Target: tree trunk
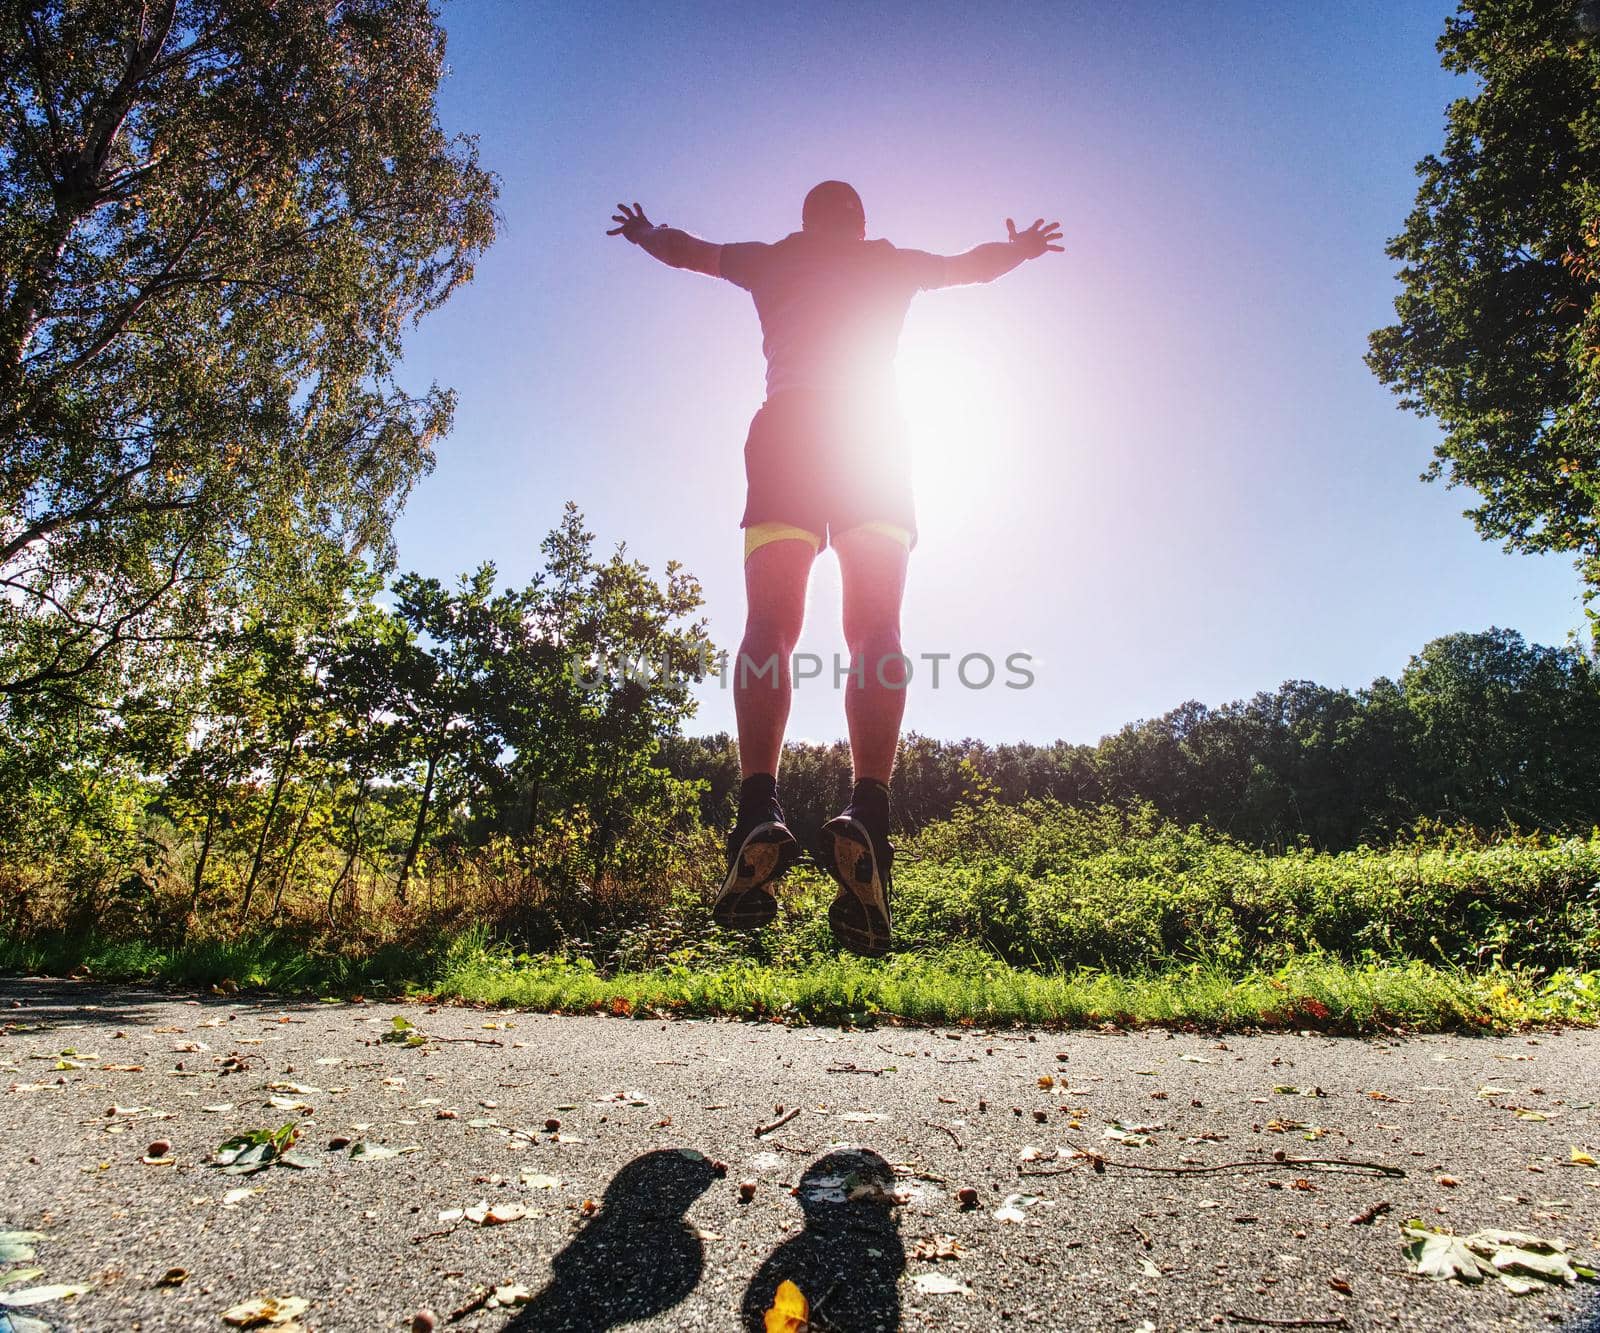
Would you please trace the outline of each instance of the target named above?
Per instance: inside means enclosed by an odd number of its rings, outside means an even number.
[[[267,811],[264,817],[238,917],[243,920],[248,914],[256,884],[263,864],[266,844],[292,764],[295,748],[301,731],[297,728],[289,737],[284,758],[275,780]]]
[[[367,793],[367,784],[364,776],[361,781],[352,807],[349,824],[350,848],[340,872],[329,891],[326,911],[330,926],[335,924],[335,903],[338,892],[349,876],[359,855],[360,846],[359,831],[359,818]]]
[[[424,836],[426,821],[430,806],[439,755],[435,752],[429,755],[422,794],[412,838],[405,855],[397,877],[395,892],[397,901],[404,903],[407,879],[419,853]]]
[[[282,899],[291,873],[293,869],[295,858],[302,841],[306,822],[315,796],[314,792],[308,794],[290,839],[277,885],[272,908],[272,916],[275,921],[281,910]]]
[[[193,875],[191,901],[189,910],[191,915],[197,910],[199,899],[203,890],[205,873],[211,848],[216,817],[216,808],[213,804],[208,810],[200,847]]]

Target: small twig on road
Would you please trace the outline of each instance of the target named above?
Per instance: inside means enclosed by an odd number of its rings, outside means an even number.
[[[1403,1168],[1358,1159],[1291,1157],[1234,1161],[1205,1165],[1175,1166],[1141,1163],[1109,1158],[1066,1139],[1067,1146],[1073,1148],[1077,1157],[1089,1162],[1098,1173],[1108,1166],[1131,1170],[1171,1175],[1212,1174],[1233,1171],[1271,1171],[1295,1167],[1340,1174],[1374,1175],[1389,1178],[1404,1178]],[[1018,1166],[1020,1176],[1066,1174],[1072,1167],[1027,1169],[1024,1164]]]
[[[478,1311],[485,1308],[493,1292],[492,1287],[481,1291],[466,1303],[450,1313],[448,1317],[448,1322],[457,1322]]]
[[[941,1131],[949,1135],[958,1151],[964,1151],[964,1145],[954,1129],[947,1125],[930,1120],[924,1122],[927,1126]]]
[[[136,1113],[129,1115],[111,1116],[109,1115],[94,1119],[78,1120],[76,1124],[86,1127],[102,1126],[122,1122],[130,1126],[144,1121],[157,1121],[177,1118],[177,1113],[169,1111],[152,1111],[148,1113]]]
[[[810,1323],[816,1326],[821,1319],[820,1327],[831,1329],[837,1327],[821,1313],[823,1307],[826,1303],[836,1292],[841,1284],[836,1281],[828,1289],[821,1298],[812,1304],[810,1308]]]
[[[1393,1206],[1387,1200],[1375,1203],[1371,1206],[1347,1219],[1347,1225],[1370,1225],[1379,1217],[1389,1212]]]
[[[862,1074],[878,1076],[890,1071],[895,1067],[888,1067],[874,1068],[858,1066],[853,1061],[846,1064],[828,1067],[826,1073]]]
[[[795,1107],[781,1115],[778,1119],[768,1124],[756,1128],[754,1135],[759,1138],[776,1130],[799,1116],[803,1108]]]
[[[499,1039],[471,1037],[449,1037],[430,1034],[425,1034],[429,1040],[438,1042],[455,1043],[466,1043],[491,1046],[503,1046],[504,1042]]]
[[[1347,1319],[1341,1315],[1330,1318],[1293,1318],[1285,1319],[1251,1316],[1228,1309],[1223,1312],[1226,1317],[1236,1322],[1278,1328],[1317,1328],[1348,1329],[1350,1325]]]
[[[411,1238],[411,1244],[419,1244],[427,1240],[444,1237],[451,1235],[457,1228],[453,1226],[438,1231],[418,1234]]]
[[[948,1178],[935,1172],[931,1172],[913,1164],[902,1163],[894,1165],[893,1170],[897,1176],[902,1177],[923,1180],[947,1186],[951,1183]]]

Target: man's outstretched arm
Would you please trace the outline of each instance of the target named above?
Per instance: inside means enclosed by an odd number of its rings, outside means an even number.
[[[1048,252],[1061,252],[1065,247],[1059,243],[1062,237],[1059,221],[1046,224],[1042,218],[1019,234],[1012,219],[1006,220],[1008,241],[982,244],[963,254],[948,257],[945,262],[942,285],[972,284],[993,281],[1028,260],[1040,257]]]
[[[618,213],[611,218],[618,226],[607,231],[606,235],[621,235],[660,261],[671,266],[719,277],[721,246],[701,239],[681,230],[651,224],[637,201],[631,208],[626,204],[618,204]]]

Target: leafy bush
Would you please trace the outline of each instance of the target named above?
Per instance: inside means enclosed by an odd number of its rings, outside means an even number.
[[[1426,963],[1445,970],[1493,968],[1531,976],[1582,975],[1600,969],[1600,831],[1585,839],[1483,835],[1426,825],[1395,846],[1328,853],[1304,848],[1273,856],[1209,830],[1167,822],[1149,807],[1072,809],[1047,800],[1008,806],[989,800],[968,803],[905,844],[896,868],[896,934],[899,953],[979,985],[1014,970],[1172,976],[1192,967],[1216,975],[1268,974],[1313,957],[1351,965]],[[498,840],[481,852],[424,861],[407,905],[381,891],[360,895],[329,925],[321,896],[291,891],[278,926],[239,933],[224,920],[197,919],[181,941],[150,940],[143,923],[181,912],[168,893],[143,910],[106,918],[123,926],[86,935],[0,926],[0,964],[71,959],[107,976],[180,975],[193,980],[306,986],[362,978],[420,979],[434,969],[461,970],[445,956],[453,940],[468,938],[472,957],[547,955],[565,968],[588,968],[599,978],[650,972],[741,975],[750,966],[802,971],[828,966],[839,955],[825,921],[833,884],[813,867],[800,867],[785,880],[775,926],[747,936],[713,925],[707,906],[724,864],[720,839],[672,807],[636,810],[623,835],[629,851],[596,877],[577,851],[590,843],[588,826],[562,823],[535,840]]]
[[[1150,808],[1080,811],[1039,800],[1014,807],[982,805],[965,808],[912,843],[914,858],[899,882],[899,919],[907,948],[926,948],[945,938],[975,939],[1007,962],[1151,970],[1194,960],[1225,967],[1276,966],[1297,955],[1324,951],[1346,959],[1423,960],[1449,965],[1592,969],[1600,964],[1600,832],[1585,840],[1507,835],[1492,837],[1426,826],[1412,843],[1333,854],[1301,849],[1271,856],[1199,827],[1182,828],[1160,820]]]

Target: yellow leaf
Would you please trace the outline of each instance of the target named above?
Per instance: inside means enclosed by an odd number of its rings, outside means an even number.
[[[773,1307],[765,1313],[764,1321],[765,1333],[807,1333],[810,1327],[809,1316],[809,1304],[805,1296],[792,1281],[785,1279],[779,1285],[776,1291]]]
[[[1593,1167],[1600,1166],[1600,1164],[1593,1155],[1574,1146],[1571,1150],[1570,1159],[1571,1164]]]

